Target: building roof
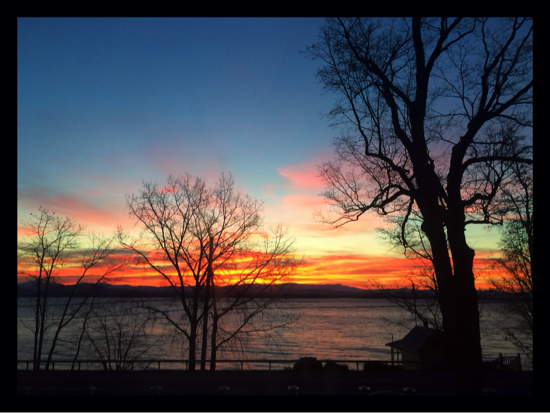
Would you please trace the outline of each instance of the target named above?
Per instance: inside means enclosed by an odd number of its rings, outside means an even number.
[[[439,336],[440,332],[436,330],[425,327],[419,326],[415,326],[405,337],[399,340],[388,343],[385,345],[387,346],[401,350],[405,350],[411,352],[418,353],[421,348],[430,340]]]

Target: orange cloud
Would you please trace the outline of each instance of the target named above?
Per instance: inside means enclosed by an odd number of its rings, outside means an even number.
[[[354,255],[348,254],[306,256],[304,264],[295,277],[295,282],[304,283],[338,283],[359,288],[369,288],[376,282],[392,288],[397,285],[409,287],[406,276],[419,272],[424,267],[424,263],[420,260],[365,255],[359,254]],[[493,261],[489,259],[474,259],[474,272],[476,276],[476,288],[491,288],[490,278],[496,274],[492,268]]]
[[[331,284],[338,283],[364,289],[373,287],[375,283],[384,285],[390,288],[401,286],[410,287],[406,276],[419,272],[425,264],[419,260],[407,259],[403,257],[394,257],[372,256],[364,254],[318,254],[304,257],[303,264],[289,281],[310,284]],[[126,266],[122,271],[111,274],[107,281],[114,284],[122,284],[156,286],[169,285],[163,277],[147,266],[134,264]],[[474,263],[474,270],[477,288],[491,288],[490,278],[497,274],[493,269],[493,260],[489,258],[475,258]],[[78,273],[78,262],[63,268],[55,274],[60,282],[67,283],[74,282]],[[158,264],[166,271],[173,272],[172,268],[159,260]],[[20,261],[18,265],[18,270],[24,269],[28,262]],[[27,279],[19,278],[19,282]],[[239,266],[234,270],[239,272]],[[97,268],[99,274],[101,269]]]
[[[315,196],[299,194],[288,194],[283,199],[283,203],[284,207],[291,210],[305,208],[309,210],[313,210],[314,208],[318,208],[326,205],[325,199],[320,196]]]
[[[315,283],[339,283],[360,288],[369,288],[375,280],[385,284],[400,280],[401,277],[419,268],[420,262],[403,258],[378,257],[359,254],[354,255],[348,254],[340,255],[335,254],[331,255],[319,255],[311,257],[306,257],[305,263],[303,267],[295,278],[297,282]]]

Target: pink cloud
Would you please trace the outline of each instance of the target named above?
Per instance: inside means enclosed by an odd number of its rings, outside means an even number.
[[[291,194],[285,196],[282,201],[282,207],[294,217],[293,226],[298,225],[302,230],[323,233],[322,236],[343,236],[369,232],[386,225],[382,218],[373,213],[367,213],[362,215],[358,221],[350,222],[338,228],[322,221],[322,215],[328,219],[335,219],[339,216],[331,210],[326,201],[322,196],[316,196],[297,194]],[[330,230],[329,234],[325,233]]]
[[[288,194],[283,199],[283,203],[284,207],[292,210],[305,208],[309,210],[313,211],[314,208],[318,208],[322,207],[326,205],[324,198],[320,196],[315,196],[299,194]]]
[[[262,196],[263,196],[267,198],[277,198],[277,196],[274,191],[275,187],[275,185],[273,184],[264,184],[263,187]]]
[[[98,195],[90,197],[89,194],[84,192],[78,195],[68,194],[61,194],[39,190],[27,191],[18,194],[18,202],[24,211],[37,212],[39,206],[42,206],[50,212],[54,212],[58,215],[63,216],[68,216],[75,219],[79,223],[87,227],[94,226],[106,227],[110,230],[115,231],[117,224],[128,226],[132,225],[125,210],[123,196],[122,194],[120,203],[115,204],[104,201],[106,197]],[[96,203],[99,199],[102,204],[101,208]],[[19,218],[25,219],[29,217],[19,216]]]
[[[285,166],[277,169],[278,173],[288,181],[288,186],[294,189],[310,189],[321,190],[325,187],[325,183],[319,175],[318,166],[329,159],[333,158],[333,154],[327,150],[324,150],[317,155],[312,159],[301,163]]]

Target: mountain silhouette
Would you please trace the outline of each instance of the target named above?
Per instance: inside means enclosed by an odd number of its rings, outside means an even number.
[[[220,295],[227,296],[243,295],[265,297],[279,296],[289,298],[360,298],[366,296],[370,290],[365,290],[339,284],[308,284],[289,283],[281,285],[274,285],[266,287],[261,285],[244,285],[215,287]],[[155,287],[149,286],[114,285],[105,283],[95,286],[95,295],[102,297],[177,297],[172,287],[166,286]],[[67,296],[75,289],[74,296],[83,296],[88,294],[95,284],[81,283],[75,287],[74,285],[52,284],[48,287],[48,295],[52,297],[62,297]],[[17,285],[17,297],[31,297],[36,296],[36,287],[34,281],[28,281]]]
[[[219,295],[229,297],[239,295],[246,296],[292,298],[373,298],[412,297],[412,290],[408,288],[394,289],[363,289],[337,284],[308,284],[288,283],[280,285],[272,285],[267,287],[260,285],[221,286],[215,287]],[[116,285],[104,283],[97,285],[90,283],[81,283],[76,286],[74,296],[86,296],[95,285],[95,295],[99,297],[130,297],[141,298],[164,297],[178,297],[171,286],[133,286],[125,284]],[[75,287],[74,285],[50,284],[48,291],[49,297],[67,297]],[[17,297],[36,297],[36,289],[34,280],[17,284]],[[497,300],[502,299],[504,295],[492,290],[479,290],[478,294],[480,299],[487,300]],[[428,290],[415,290],[416,299],[436,298],[433,292]]]

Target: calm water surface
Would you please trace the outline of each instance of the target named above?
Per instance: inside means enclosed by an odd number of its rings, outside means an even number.
[[[397,306],[383,299],[288,299],[279,303],[280,312],[264,320],[276,323],[284,323],[288,318],[296,320],[282,329],[278,329],[268,336],[264,334],[248,335],[243,342],[236,341],[217,356],[220,359],[284,359],[293,360],[307,356],[323,359],[372,360],[390,360],[390,349],[385,344],[403,337],[410,330],[392,323],[410,316]],[[511,356],[517,354],[517,350],[502,337],[500,325],[507,322],[506,317],[499,312],[498,303],[484,303],[481,315],[481,342],[484,359],[494,359],[500,354]],[[157,324],[147,328],[146,342],[157,342],[147,353],[148,358],[187,359],[186,349],[181,344],[181,340],[173,340],[164,335],[163,325]],[[32,358],[33,335],[23,324],[30,325],[33,318],[33,309],[29,298],[18,298],[18,360]],[[104,298],[97,301],[101,309],[112,318],[131,303],[120,304],[120,299],[110,299]],[[75,352],[75,344],[68,342],[60,342],[54,357],[58,359],[73,359]],[[66,337],[80,335],[79,321],[64,332]],[[83,346],[79,358],[95,358],[91,349]],[[169,300],[155,298],[155,305],[170,309]],[[138,317],[143,316],[145,310],[141,309],[136,313]],[[522,357],[523,366],[528,368],[526,359]],[[254,364],[246,368],[255,368]],[[131,319],[125,322],[130,325]],[[413,320],[410,329],[415,324]]]

